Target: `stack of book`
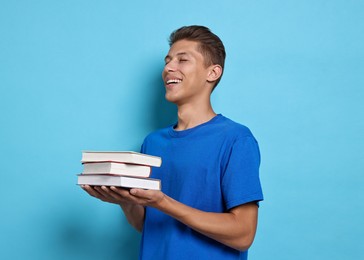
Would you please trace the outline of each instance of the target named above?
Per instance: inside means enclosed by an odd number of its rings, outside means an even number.
[[[160,167],[162,162],[160,157],[153,156],[135,152],[125,151],[83,151],[81,162],[83,166],[83,172],[78,175],[78,185],[105,186],[115,186],[127,188],[138,188],[156,190],[161,190],[161,181],[158,179],[149,178],[153,167]]]

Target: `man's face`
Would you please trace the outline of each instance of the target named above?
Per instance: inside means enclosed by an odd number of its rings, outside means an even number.
[[[185,104],[191,102],[199,102],[203,98],[210,95],[211,89],[207,81],[209,70],[209,68],[205,66],[203,56],[197,49],[199,43],[186,40],[180,40],[172,45],[165,59],[165,66],[162,75],[166,90],[165,98],[169,101],[179,105]]]

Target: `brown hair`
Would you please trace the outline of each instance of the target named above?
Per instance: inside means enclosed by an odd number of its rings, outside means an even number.
[[[184,26],[172,32],[169,38],[169,45],[171,46],[175,43],[180,40],[188,40],[198,42],[199,46],[198,50],[204,57],[206,67],[207,66],[217,64],[221,66],[223,73],[226,54],[224,46],[221,40],[218,36],[211,32],[209,28],[203,26],[193,25],[191,26]],[[222,74],[218,80],[217,78],[214,88],[216,87],[220,80],[222,76]]]

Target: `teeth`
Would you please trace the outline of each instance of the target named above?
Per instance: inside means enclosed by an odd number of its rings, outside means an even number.
[[[172,80],[168,80],[167,83],[168,84],[174,83],[178,83],[182,82],[182,80],[176,79],[170,79]]]

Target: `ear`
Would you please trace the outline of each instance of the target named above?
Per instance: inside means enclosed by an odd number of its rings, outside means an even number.
[[[216,65],[211,65],[209,68],[208,76],[207,77],[207,81],[209,82],[213,82],[217,80],[221,77],[222,73],[222,67],[220,65],[214,64]]]

